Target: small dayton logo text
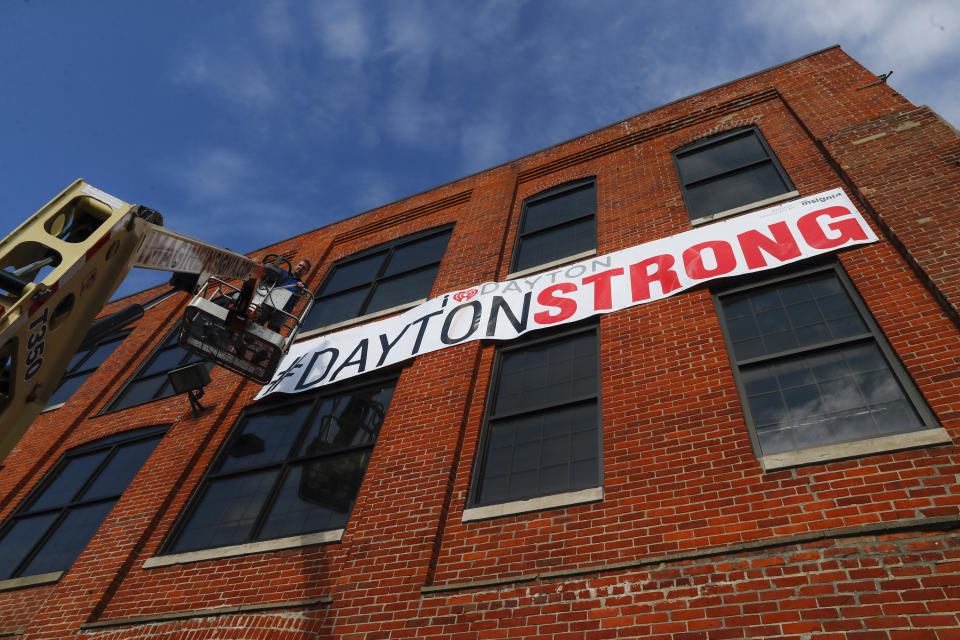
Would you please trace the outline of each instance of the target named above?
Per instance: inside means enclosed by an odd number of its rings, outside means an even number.
[[[454,294],[453,297],[457,302],[462,302],[466,300],[469,300],[473,297],[478,293],[477,289],[473,288],[468,290],[460,291]]]

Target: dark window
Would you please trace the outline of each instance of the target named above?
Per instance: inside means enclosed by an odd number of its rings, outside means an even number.
[[[393,379],[272,406],[248,410],[241,419],[196,495],[187,515],[167,552],[181,552],[344,528],[348,520],[394,389]]]
[[[499,503],[597,487],[600,482],[600,455],[598,352],[597,329],[591,327],[502,349],[498,354],[472,492],[474,506]]]
[[[590,179],[559,186],[529,198],[524,203],[517,243],[512,268],[513,273],[572,256],[596,248],[597,244],[596,215],[596,188],[594,180]]]
[[[364,251],[334,264],[316,294],[316,302],[304,324],[304,330],[320,328],[429,297],[451,233],[450,227],[411,235]]]
[[[756,126],[723,133],[688,145],[673,153],[680,184],[690,219],[696,220],[794,191],[794,186]]]
[[[111,436],[69,451],[44,478],[28,499],[0,529],[0,580],[65,570],[69,568],[93,536],[116,502],[155,448],[165,429],[156,427]]]
[[[849,281],[836,266],[829,265],[718,294],[716,300],[746,414],[761,456],[931,428],[934,420]]]
[[[179,328],[172,332],[141,367],[124,388],[119,396],[108,409],[112,411],[127,408],[174,395],[174,390],[166,374],[171,370],[190,363],[205,360],[202,356],[184,349],[177,344]],[[208,363],[208,370],[213,368],[213,363]]]
[[[105,337],[87,349],[77,352],[71,360],[60,384],[47,403],[48,407],[64,404],[70,397],[87,379],[99,366],[100,367],[129,333],[125,332]]]

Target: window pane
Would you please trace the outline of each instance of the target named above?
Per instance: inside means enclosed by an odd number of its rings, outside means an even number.
[[[79,374],[69,378],[65,378],[57,389],[52,395],[48,401],[46,406],[50,407],[56,405],[66,402],[72,395],[88,378],[89,374]]]
[[[291,467],[282,485],[264,526],[258,538],[266,539],[345,527],[369,460],[370,450],[361,450],[338,456],[328,457]]]
[[[524,236],[518,249],[518,254],[514,271],[520,271],[596,248],[596,226],[595,219],[591,217],[562,226],[554,227],[529,236]]]
[[[187,355],[186,351],[179,347],[173,347],[156,353],[153,360],[139,375],[143,377],[151,375],[164,373],[172,369],[176,368]]]
[[[108,451],[104,450],[69,459],[52,481],[39,495],[35,501],[29,506],[28,511],[37,511],[49,508],[57,508],[67,505],[80,490],[107,455]]]
[[[727,322],[729,336],[733,343],[735,354],[739,361],[801,347],[809,347],[834,340],[864,335],[868,330],[852,300],[832,272],[798,278],[787,285],[781,284],[758,288],[743,294],[728,297],[721,300]]]
[[[445,229],[410,241],[411,236],[396,239],[372,249],[376,253],[357,259],[348,259],[334,265],[325,283],[317,293],[316,303],[304,325],[304,330],[313,330],[428,297],[451,232]]]
[[[596,209],[596,198],[595,185],[590,184],[565,192],[553,197],[533,202],[525,207],[524,219],[522,233],[527,234],[558,225],[586,216],[594,217]]]
[[[0,541],[0,580],[4,571],[15,572],[16,567],[43,538],[50,526],[56,527],[20,574],[30,575],[67,569],[88,542],[130,481],[160,439],[159,428],[153,427],[147,431],[156,436],[130,442],[134,438],[146,436],[145,430],[137,430],[133,436],[128,433],[118,433],[82,446],[88,453],[67,457],[44,478],[41,491],[32,505],[26,505],[14,513],[5,538]],[[38,516],[25,515],[42,509],[46,512]]]
[[[87,359],[83,362],[82,366],[84,370],[92,370],[104,363],[107,358],[119,345],[123,340],[123,336],[109,342],[101,344],[92,351]]]
[[[278,470],[269,470],[209,482],[202,497],[173,549],[178,552],[204,548],[241,544],[250,540],[255,522],[276,480]]]
[[[339,395],[323,399],[319,409],[301,445],[298,455],[305,456],[314,456],[350,447],[371,445],[375,442],[386,413],[393,391],[393,385],[358,390],[352,393]]]
[[[100,503],[73,508],[59,525],[54,533],[45,543],[34,558],[21,573],[24,575],[32,575],[68,569],[96,532],[116,501],[108,501]]]
[[[413,301],[429,297],[430,292],[438,269],[438,265],[433,265],[420,270],[406,273],[392,278],[379,281],[376,285],[370,301],[363,311],[365,315],[404,304]]]
[[[136,380],[128,385],[123,395],[120,399],[112,408],[116,410],[134,406],[148,402],[159,396],[162,389],[167,382],[166,376],[156,376],[142,380]]]
[[[116,410],[127,408],[161,398],[168,397],[174,393],[172,386],[169,382],[166,374],[171,370],[188,363],[197,362],[205,360],[203,356],[187,351],[176,344],[178,331],[174,331],[164,341],[160,348],[156,351],[148,365],[127,385],[121,396],[110,408]],[[210,361],[207,365],[208,372],[213,368],[214,364]]]
[[[597,486],[599,467],[599,452],[595,400],[574,405],[491,422],[489,442],[483,476],[480,483],[480,502],[486,503],[507,500],[515,500]]]
[[[911,431],[923,427],[922,422],[876,344],[870,342],[834,348],[825,353],[799,356],[775,363],[745,367],[742,373],[748,401],[764,454]],[[776,383],[776,390],[751,393],[750,389],[769,389],[772,382]]]
[[[788,192],[793,188],[784,175],[777,159],[764,146],[760,132],[755,127],[744,131],[719,135],[705,144],[700,142],[675,153],[678,176],[684,191],[684,198],[691,220],[750,204]]]
[[[362,306],[369,292],[369,287],[329,296],[318,300],[304,323],[304,330],[310,330],[345,321],[361,315]]]
[[[593,329],[500,353],[492,412],[487,418],[483,456],[479,465],[474,504],[488,504],[552,494],[597,486],[599,478],[599,443],[597,365],[597,336]]]
[[[130,483],[158,444],[160,437],[132,443],[118,448],[113,457],[99,474],[97,478],[82,496],[83,500],[93,500],[108,497],[119,497]]]
[[[288,457],[295,440],[303,425],[312,407],[312,402],[286,406],[248,417],[241,431],[233,437],[218,470],[224,472],[270,464],[281,461]]]
[[[66,370],[66,373],[72,373],[74,370],[88,354],[88,351],[81,351],[73,355],[70,361]]]
[[[324,284],[321,294],[328,295],[372,282],[377,275],[387,255],[386,250],[371,256],[334,266],[332,274]]]
[[[763,336],[764,348],[766,353],[775,353],[792,349],[797,348],[798,342],[795,335],[789,330],[772,333],[769,333]]]
[[[289,536],[345,526],[379,430],[388,407],[395,383],[391,380],[335,394],[311,394],[306,401],[258,409],[247,416],[244,423],[225,445],[226,451],[215,474],[206,480],[179,536],[168,551],[175,552],[245,543],[253,540]]]
[[[731,343],[734,360],[740,371],[739,383],[762,456],[909,432],[926,428],[929,424],[907,394],[905,375],[884,354],[877,329],[871,326],[836,270],[828,269],[719,298],[727,340]]]
[[[708,146],[702,147],[684,154],[678,154],[678,165],[684,183],[688,185],[699,180],[737,169],[746,164],[762,160],[768,157],[754,131],[748,131],[742,134]]]
[[[57,517],[59,513],[50,513],[21,519],[14,522],[0,541],[0,580],[12,578],[17,567],[46,532],[48,528]]]
[[[451,233],[447,232],[398,247],[394,252],[383,275],[385,277],[412,270],[431,264],[440,262],[443,256]]]
[[[206,358],[202,355],[198,354],[194,352],[187,352],[187,358],[178,366],[184,366],[195,362],[204,361]],[[208,362],[206,368],[209,373],[213,368],[215,366],[213,362]],[[172,390],[167,391],[172,394]]]
[[[686,190],[686,202],[691,218],[698,218],[752,203],[790,191],[771,161],[754,166],[689,186]]]
[[[67,373],[59,386],[47,403],[48,407],[64,403],[86,380],[95,369],[100,366],[122,341],[126,335],[117,337],[90,350],[81,351],[74,355],[67,369]]]
[[[560,404],[577,397],[597,393],[596,370],[597,348],[595,332],[586,332],[554,341],[539,343],[526,348],[507,351],[502,354],[501,372],[494,409],[494,416],[549,404]]]

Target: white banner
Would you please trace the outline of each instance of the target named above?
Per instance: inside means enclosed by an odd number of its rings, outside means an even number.
[[[529,332],[661,299],[710,280],[765,270],[850,246],[877,241],[875,234],[842,190],[836,189],[548,271],[504,282],[487,282],[429,300],[398,315],[294,344],[281,362],[272,381],[261,390],[256,400],[275,392],[299,393],[397,363],[422,354],[479,339],[509,340]]]
[[[174,271],[201,274],[200,282],[205,282],[208,274],[226,278],[245,280],[253,276],[256,271],[263,268],[253,259],[156,225],[149,225],[149,230],[135,257],[134,267],[159,270]]]

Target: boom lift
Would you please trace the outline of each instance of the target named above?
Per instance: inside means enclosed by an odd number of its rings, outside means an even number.
[[[179,337],[180,345],[261,384],[269,381],[279,361],[293,341],[313,303],[309,291],[297,291],[299,311],[294,314],[282,259],[263,263],[162,227],[162,216],[152,209],[123,202],[79,179],[0,242],[0,458],[1,462],[47,403],[99,312],[132,267],[173,271],[172,285],[196,294],[184,314]],[[120,312],[126,320],[135,319],[129,309]]]

